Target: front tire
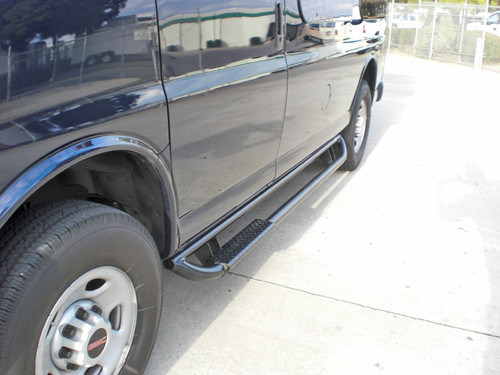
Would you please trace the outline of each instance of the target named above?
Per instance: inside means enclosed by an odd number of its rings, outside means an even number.
[[[143,372],[156,337],[161,307],[161,283],[158,252],[151,236],[139,222],[124,212],[103,205],[80,201],[62,201],[38,206],[21,214],[1,231],[0,274],[0,374],[13,375],[25,374],[46,375],[91,374],[110,375],[139,374]]]

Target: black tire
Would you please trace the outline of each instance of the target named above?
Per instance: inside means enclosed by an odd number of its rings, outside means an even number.
[[[78,373],[74,366],[75,358],[82,353],[89,359],[81,367],[96,367],[104,357],[110,363],[103,372],[108,374],[121,367],[119,374],[141,374],[144,370],[156,337],[161,307],[161,282],[158,251],[148,231],[136,220],[124,212],[99,204],[81,201],[61,201],[38,206],[19,215],[0,231],[0,375],[49,375]],[[71,358],[65,359],[68,351],[64,348],[57,352],[58,348],[66,345],[67,336],[86,346],[78,353],[70,352]],[[80,331],[70,331],[84,319],[90,328],[81,328],[91,339],[84,339]],[[63,371],[61,363],[66,367],[70,363],[69,371]],[[58,340],[66,340],[60,347]],[[75,299],[80,294],[86,298]],[[131,343],[129,351],[125,347]]]
[[[361,163],[365,150],[370,127],[372,98],[370,88],[366,81],[362,81],[354,102],[349,124],[341,133],[342,136],[346,144],[347,152],[347,160],[342,166],[341,170],[351,171],[355,170]],[[362,137],[360,135],[360,127],[363,127]],[[359,120],[364,120],[364,124],[360,125]]]
[[[103,64],[107,64],[112,62],[114,60],[114,56],[113,52],[105,52],[100,56],[100,60]]]
[[[85,61],[85,65],[90,67],[98,64],[101,62],[100,59],[101,58],[97,55],[90,55]]]

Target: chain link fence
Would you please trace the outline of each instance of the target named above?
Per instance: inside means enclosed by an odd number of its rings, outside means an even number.
[[[455,4],[423,2],[419,4],[404,4],[391,2],[389,22],[390,27],[390,49],[415,56],[431,59],[474,66],[476,68],[490,68],[500,71],[500,7],[488,7],[484,5]]]
[[[0,49],[0,99],[9,98],[28,87],[32,87],[43,83],[53,81],[68,72],[70,68],[71,58],[73,43],[65,43],[61,42],[55,47],[47,47],[44,43],[40,43],[31,45],[29,51],[23,52],[15,52],[10,48],[4,50]]]

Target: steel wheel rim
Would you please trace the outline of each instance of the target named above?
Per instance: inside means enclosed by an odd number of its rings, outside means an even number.
[[[355,125],[354,136],[354,152],[358,152],[361,149],[365,135],[366,131],[367,114],[366,105],[365,101],[363,100],[360,105]]]
[[[116,375],[126,360],[134,335],[137,318],[137,300],[134,287],[128,276],[122,271],[114,267],[99,267],[85,273],[69,286],[55,304],[44,324],[37,347],[35,363],[35,375],[60,375],[64,374],[87,375]]]

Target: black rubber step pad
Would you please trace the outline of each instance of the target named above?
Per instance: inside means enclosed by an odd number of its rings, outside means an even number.
[[[209,258],[209,261],[216,263],[223,263],[227,264],[249,246],[252,246],[254,241],[272,224],[269,220],[256,219],[223,246],[219,251]]]

